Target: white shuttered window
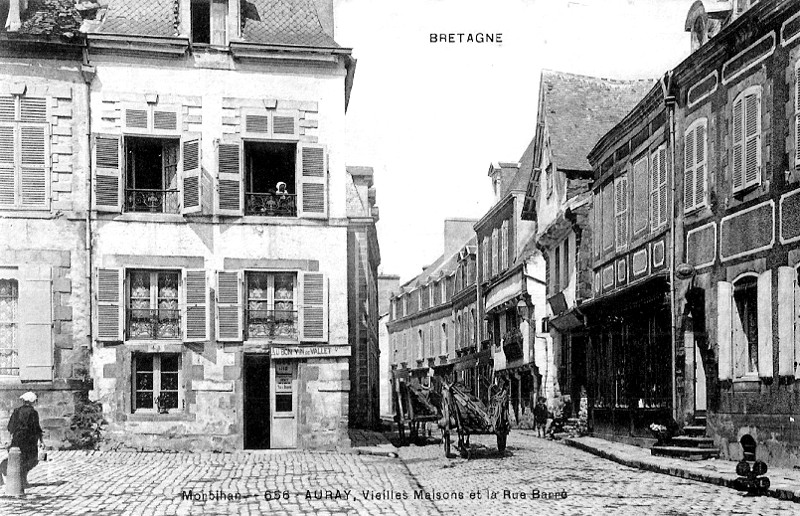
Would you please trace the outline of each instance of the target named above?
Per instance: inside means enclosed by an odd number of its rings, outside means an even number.
[[[0,97],[0,208],[48,209],[50,200],[49,183],[49,126],[47,122],[46,98],[16,97]]]
[[[689,212],[706,205],[707,177],[707,118],[701,118],[692,123],[685,133],[684,142],[684,211]]]
[[[733,149],[732,168],[732,189],[734,193],[761,183],[761,168],[762,164],[761,147],[761,86],[754,86],[745,90],[734,100],[732,118]]]

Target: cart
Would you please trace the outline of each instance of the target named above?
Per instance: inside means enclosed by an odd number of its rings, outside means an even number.
[[[469,458],[470,454],[470,448],[469,439],[471,434],[496,434],[498,451],[505,452],[507,436],[510,431],[510,424],[508,416],[509,396],[507,389],[503,388],[492,396],[488,408],[462,385],[457,383],[443,386],[442,401],[442,417],[439,424],[442,429],[445,456],[449,456],[451,451],[450,434],[454,429],[458,436],[458,449],[462,457]]]
[[[405,430],[408,429],[412,441],[418,440],[420,425],[427,422],[437,422],[441,417],[442,396],[430,387],[426,387],[416,383],[405,381],[401,379],[396,379],[394,393],[396,400],[396,418],[401,444],[407,443]]]

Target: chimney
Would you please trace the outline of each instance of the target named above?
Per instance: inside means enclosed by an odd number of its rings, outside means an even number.
[[[314,0],[314,2],[318,17],[324,32],[334,39],[334,15],[333,0]]]
[[[444,225],[444,256],[449,257],[458,252],[475,234],[473,226],[477,220],[463,219],[446,219]]]

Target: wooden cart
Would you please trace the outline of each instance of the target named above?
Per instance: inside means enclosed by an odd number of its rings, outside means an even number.
[[[458,449],[462,457],[469,458],[470,454],[470,448],[469,439],[471,434],[496,434],[498,451],[503,452],[506,447],[507,436],[510,431],[510,424],[508,416],[509,402],[509,395],[507,390],[503,388],[492,396],[488,408],[462,385],[457,383],[444,385],[442,396],[442,418],[439,423],[442,428],[445,457],[449,456],[451,451],[450,434],[454,429],[458,436]]]
[[[408,429],[411,441],[418,440],[421,424],[428,422],[437,422],[441,417],[441,395],[434,388],[401,379],[395,379],[394,395],[396,400],[396,417],[400,439],[403,444],[407,443],[406,429]]]

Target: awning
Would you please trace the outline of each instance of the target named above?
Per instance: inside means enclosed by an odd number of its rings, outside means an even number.
[[[479,364],[490,364],[492,360],[491,355],[491,350],[487,349],[477,353],[461,358],[460,361],[454,363],[454,371],[457,372],[473,368]]]
[[[485,309],[487,313],[494,308],[522,294],[526,293],[526,285],[523,279],[523,269],[520,270],[492,287],[490,293],[486,296]]]
[[[550,320],[549,324],[557,330],[562,332],[583,326],[583,318],[577,313],[575,309],[572,309]]]

